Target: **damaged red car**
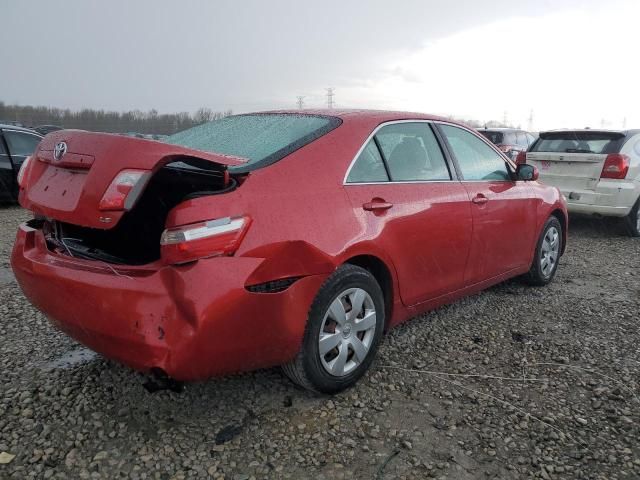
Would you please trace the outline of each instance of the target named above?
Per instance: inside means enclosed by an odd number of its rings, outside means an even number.
[[[369,367],[384,331],[411,317],[521,274],[533,285],[545,285],[553,279],[567,240],[566,203],[557,189],[539,184],[535,167],[514,164],[476,132],[454,122],[426,115],[390,112],[329,110],[272,112],[231,116],[170,136],[166,143],[107,134],[65,130],[49,134],[19,172],[20,204],[35,216],[19,227],[11,261],[17,279],[26,296],[56,327],[95,351],[138,370],[160,372],[176,380],[190,381],[281,364],[290,379],[311,390],[334,393],[355,383]]]

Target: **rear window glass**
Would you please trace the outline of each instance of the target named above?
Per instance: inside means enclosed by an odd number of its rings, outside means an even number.
[[[250,170],[271,164],[307,144],[322,136],[340,125],[341,121],[337,117],[294,114],[249,114],[225,117],[175,134],[164,140],[168,143],[205,151],[242,157],[250,160],[247,164],[237,167],[230,167],[231,170]]]
[[[568,131],[564,132],[543,133],[530,149],[530,151],[535,152],[587,153],[601,154],[618,152],[625,135],[613,132],[600,132]]]
[[[497,144],[502,144],[503,140],[503,134],[502,132],[490,131],[480,131],[481,134],[494,144],[499,145]]]

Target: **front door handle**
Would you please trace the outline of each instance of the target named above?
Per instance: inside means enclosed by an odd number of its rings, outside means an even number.
[[[479,194],[471,200],[475,204],[481,205],[486,204],[489,200],[487,197],[482,194]]]
[[[393,205],[394,204],[382,201],[375,201],[377,202],[371,201],[373,202],[368,202],[363,204],[363,209],[367,211],[382,211],[390,209]]]

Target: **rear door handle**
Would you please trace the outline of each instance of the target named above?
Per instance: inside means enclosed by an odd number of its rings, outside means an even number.
[[[487,197],[481,194],[479,194],[471,200],[475,204],[481,205],[486,204],[489,200]]]
[[[382,211],[390,209],[393,205],[392,203],[384,202],[368,202],[363,204],[363,209],[367,211]]]

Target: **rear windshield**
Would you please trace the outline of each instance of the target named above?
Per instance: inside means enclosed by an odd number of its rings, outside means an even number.
[[[623,133],[611,132],[564,131],[560,132],[541,133],[539,139],[534,143],[530,149],[531,152],[550,152],[573,153],[586,153],[605,154],[618,152],[625,137]]]
[[[478,132],[480,133],[484,136],[491,142],[497,145],[502,144],[503,140],[503,134],[502,132],[490,131],[482,131]]]
[[[164,140],[168,143],[205,151],[242,157],[249,160],[248,164],[229,168],[234,171],[248,171],[274,163],[296,150],[324,135],[338,126],[342,121],[335,117],[298,114],[248,114],[225,117],[175,134]]]

